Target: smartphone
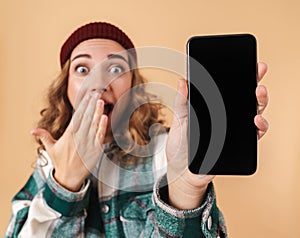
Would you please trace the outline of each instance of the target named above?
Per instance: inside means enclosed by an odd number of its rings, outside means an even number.
[[[187,68],[189,91],[189,136],[189,168],[192,173],[199,174],[228,175],[250,175],[256,172],[257,166],[257,129],[254,123],[254,118],[257,113],[257,101],[255,92],[257,85],[257,47],[256,38],[250,34],[230,34],[226,35],[196,36],[189,39],[187,43]]]

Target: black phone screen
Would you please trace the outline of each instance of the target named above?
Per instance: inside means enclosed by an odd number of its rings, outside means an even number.
[[[187,43],[188,63],[189,99],[189,168],[191,172],[198,174],[231,175],[249,175],[255,173],[257,166],[257,133],[254,118],[257,113],[257,102],[255,92],[257,84],[257,64],[256,41],[255,37],[249,34],[239,34],[237,35],[197,36],[191,38]]]

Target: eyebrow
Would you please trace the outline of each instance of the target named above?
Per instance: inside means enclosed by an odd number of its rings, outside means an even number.
[[[117,54],[109,54],[108,57],[108,59],[114,59],[115,58],[120,59],[124,61],[128,64],[129,64],[128,60],[126,59],[124,59],[126,58],[121,55]]]
[[[109,59],[116,59],[114,58],[120,59],[124,61],[128,64],[130,63],[121,55],[117,54],[110,54],[106,57]],[[92,57],[91,55],[87,54],[78,54],[80,55],[76,55],[71,61],[72,62],[77,59],[82,57],[91,59]]]
[[[80,54],[76,56],[71,60],[72,63],[75,59],[83,57],[88,58],[92,58],[91,55],[87,54]]]

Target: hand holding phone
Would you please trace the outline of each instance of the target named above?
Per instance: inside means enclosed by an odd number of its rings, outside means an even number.
[[[254,36],[249,34],[240,34],[236,35],[197,36],[193,37],[187,42],[188,64],[189,98],[189,168],[191,172],[198,174],[231,175],[249,175],[255,173],[257,166],[257,131],[254,122],[254,118],[257,113],[257,102],[255,92],[257,84],[257,61],[256,40]],[[201,80],[207,81],[206,85]]]

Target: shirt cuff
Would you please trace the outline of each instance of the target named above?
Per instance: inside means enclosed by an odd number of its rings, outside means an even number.
[[[90,183],[90,179],[85,183],[79,192],[72,192],[66,189],[56,182],[53,176],[53,168],[49,174],[43,193],[44,198],[49,207],[60,213],[64,216],[70,217],[76,215],[81,212],[88,207],[90,192],[91,188]]]
[[[204,235],[208,235],[216,234],[218,229],[219,217],[219,211],[216,205],[214,189],[212,182],[208,186],[205,197],[202,204],[198,208],[187,210],[181,210],[173,207],[168,204],[163,198],[167,197],[168,195],[162,193],[167,193],[167,189],[163,188],[167,183],[166,175],[159,179],[154,187],[153,197],[154,203],[156,207],[155,213],[157,225],[162,236],[173,237],[200,237]]]

